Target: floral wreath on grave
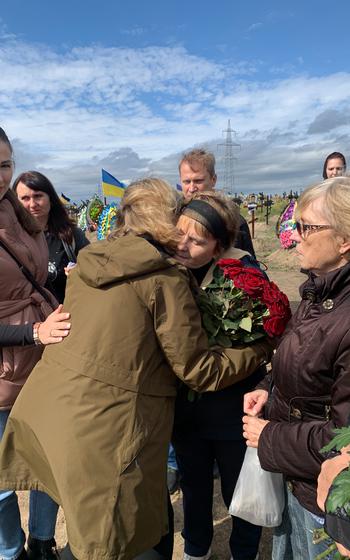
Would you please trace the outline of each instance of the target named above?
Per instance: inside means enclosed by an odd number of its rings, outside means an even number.
[[[98,195],[94,195],[92,199],[88,202],[86,210],[86,218],[88,226],[93,226],[95,230],[96,226],[97,228],[99,218],[104,208],[104,204]]]
[[[297,203],[295,199],[292,199],[284,208],[281,213],[277,221],[276,226],[276,234],[279,239],[281,247],[284,249],[289,249],[294,248],[296,244],[291,238],[292,233],[295,228],[295,222],[294,215]]]
[[[106,206],[105,206],[100,215],[98,220],[97,237],[98,240],[106,239],[110,232],[115,228],[118,209],[117,203],[112,203]]]

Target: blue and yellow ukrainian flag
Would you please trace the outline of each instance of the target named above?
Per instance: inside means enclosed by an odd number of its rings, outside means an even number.
[[[102,168],[102,191],[104,196],[109,196],[120,197],[120,198],[124,195],[124,191],[127,185],[125,185],[109,173]]]

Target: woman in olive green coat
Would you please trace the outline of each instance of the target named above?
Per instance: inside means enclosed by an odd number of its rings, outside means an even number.
[[[82,251],[69,279],[65,305],[71,312],[72,324],[71,334],[62,344],[45,350],[43,358],[32,373],[14,407],[3,439],[0,463],[0,487],[19,489],[37,488],[46,492],[64,508],[71,551],[80,560],[127,560],[154,546],[167,531],[166,469],[167,453],[173,422],[174,401],[178,377],[196,391],[212,391],[223,388],[242,379],[268,358],[269,347],[260,343],[246,349],[209,350],[207,338],[201,326],[201,319],[191,290],[189,273],[169,256],[180,237],[174,225],[176,199],[174,190],[158,179],[147,179],[127,187],[122,203],[119,227],[113,239],[91,245]]]

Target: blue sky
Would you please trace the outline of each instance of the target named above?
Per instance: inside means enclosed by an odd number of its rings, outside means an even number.
[[[235,190],[272,192],[303,187],[319,178],[324,158],[331,151],[340,150],[350,159],[350,134],[349,1],[343,0],[331,5],[323,0],[276,2],[220,0],[216,2],[162,1],[77,0],[54,2],[12,0],[2,4],[0,15],[0,122],[14,142],[17,170],[38,169],[50,177],[58,190],[78,200],[94,193],[102,167],[126,182],[144,175],[159,175],[176,184],[177,163],[183,151],[200,144],[214,151],[218,165],[219,185],[223,177],[223,149],[217,147],[223,140],[222,131],[230,120],[240,146],[235,155]]]

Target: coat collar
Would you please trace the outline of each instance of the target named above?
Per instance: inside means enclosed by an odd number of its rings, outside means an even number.
[[[313,302],[320,302],[326,299],[334,299],[341,292],[345,291],[350,293],[350,262],[342,267],[328,273],[326,275],[318,276],[311,272],[308,273],[308,278],[305,283],[302,284],[300,288],[300,294],[303,299],[307,299]]]
[[[226,259],[230,258],[233,259],[241,259],[245,256],[250,256],[250,253],[234,247],[231,247],[220,255],[216,260],[212,261],[211,265],[202,280],[201,285],[202,287],[206,287],[212,281],[213,277],[213,272],[216,265],[217,261],[223,258]]]

